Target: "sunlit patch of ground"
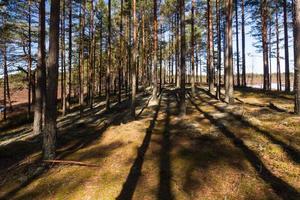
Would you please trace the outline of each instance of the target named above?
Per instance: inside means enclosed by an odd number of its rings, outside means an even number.
[[[193,97],[187,93],[187,115],[179,118],[175,89],[165,89],[161,96],[159,106],[146,106],[148,95],[139,97],[140,103],[137,111],[142,113],[134,120],[130,119],[128,109],[116,110],[109,114],[100,112],[101,109],[88,111],[82,119],[77,119],[76,115],[68,117],[60,122],[62,135],[58,151],[59,158],[65,160],[73,160],[98,165],[93,167],[70,165],[49,165],[45,170],[40,165],[38,159],[40,155],[39,151],[29,151],[29,156],[20,156],[19,161],[25,163],[6,172],[4,168],[0,176],[6,179],[0,182],[0,198],[4,196],[10,199],[74,199],[138,199],[234,199],[299,199],[300,182],[299,147],[300,125],[299,118],[290,113],[292,108],[292,96],[281,94],[280,95],[238,91],[235,94],[238,99],[234,105],[228,106],[224,103],[214,100],[205,89],[198,89],[197,94]]]

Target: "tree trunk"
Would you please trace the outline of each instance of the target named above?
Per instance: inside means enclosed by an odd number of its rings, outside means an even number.
[[[157,103],[157,68],[158,64],[157,60],[157,56],[158,38],[158,30],[157,13],[157,0],[153,0],[153,11],[154,15],[153,26],[153,38],[154,42],[153,51],[153,61],[152,78],[152,86],[153,90],[152,95],[152,101],[155,103]]]
[[[94,0],[91,0],[91,5],[90,22],[91,40],[90,57],[90,75],[89,94],[89,99],[90,109],[94,108],[93,107],[94,99],[95,78],[95,65],[94,67],[95,59],[94,53],[95,51],[95,36],[94,31],[95,33],[94,26]]]
[[[245,45],[245,0],[242,0],[242,58],[243,56],[242,65],[242,84],[245,88],[247,86],[246,77],[246,62]]]
[[[78,73],[79,79],[79,96],[80,110],[80,114],[81,116],[83,112],[84,100],[84,85],[83,81],[84,75],[84,59],[85,61],[84,54],[84,40],[83,42],[85,31],[85,16],[86,0],[83,0],[83,7],[84,8],[80,9],[80,31],[81,29],[80,38],[80,52],[79,75]]]
[[[43,155],[44,159],[55,159],[56,139],[56,134],[57,104],[57,94],[58,78],[58,74],[59,42],[59,25],[60,19],[59,21],[60,11],[60,0],[51,0],[50,16],[50,20],[49,43],[49,54],[47,64],[48,62],[47,69],[48,72],[47,77],[47,93],[46,100],[45,121],[45,125],[43,141]]]
[[[180,86],[181,81],[180,78],[181,80],[180,69],[180,50],[181,52],[180,47],[181,49],[180,44],[181,38],[179,36],[180,27],[179,22],[179,17],[180,17],[178,12],[176,12],[175,19],[176,34],[175,38],[176,42],[175,48],[176,54],[176,67],[175,65],[176,71],[176,80],[177,78],[176,85],[178,89]]]
[[[213,28],[212,15],[212,11],[211,0],[207,0],[207,9],[208,15],[207,13],[207,18],[208,26],[207,24],[208,29],[207,46],[208,44],[207,54],[208,52],[207,59],[207,70],[208,80],[209,90],[212,95],[214,91],[214,80],[213,76],[214,72],[213,51]]]
[[[69,62],[68,79],[68,94],[67,109],[71,108],[70,107],[71,102],[72,84],[72,0],[69,0]]]
[[[267,38],[268,40],[267,33],[267,15],[268,17],[267,10],[267,0],[262,0],[261,7],[262,26],[262,37],[263,55],[263,59],[264,77],[263,88],[264,90],[268,90],[270,88],[269,85],[270,82],[269,77],[269,70],[268,49]]]
[[[66,111],[66,71],[65,54],[65,0],[62,0],[62,7],[61,32],[61,71],[62,69],[61,78],[61,96],[62,110],[62,114],[65,115]]]
[[[299,115],[300,115],[300,0],[295,0],[294,3],[294,10],[295,14],[294,21],[294,33],[295,37],[294,41],[295,63],[295,87],[294,92],[295,90],[295,113]]]
[[[4,61],[4,68],[3,72],[4,70],[3,86],[3,93],[4,91],[3,96],[3,117],[5,121],[7,118],[7,106],[6,102],[7,90],[6,83],[7,85],[7,78],[5,77],[8,77],[7,66],[7,51],[6,42],[4,42],[3,56],[4,58],[3,63]]]
[[[269,90],[272,90],[272,35],[271,22],[270,20],[269,29],[269,36],[268,40],[269,46]]]
[[[102,35],[103,37],[102,31],[103,33],[102,26],[103,26],[102,23],[102,16],[100,19],[100,26],[99,41],[100,39],[99,44],[99,52],[100,56],[99,61],[99,97],[101,97],[102,93],[102,61],[103,63],[102,54],[103,54],[102,49]]]
[[[288,15],[287,10],[287,0],[283,0],[284,23],[283,22],[284,28],[284,39],[285,57],[285,91],[288,92],[290,91],[290,81],[289,64],[289,53],[288,30],[288,24],[287,19]]]
[[[277,90],[280,91],[282,90],[281,81],[281,74],[280,57],[280,50],[279,41],[280,43],[279,34],[279,18],[278,20],[279,5],[278,0],[276,0],[276,8],[275,12],[276,16],[275,22],[276,30],[276,52],[277,68]]]
[[[217,20],[216,18],[217,24],[217,40],[218,50],[217,67],[217,83],[216,98],[219,99],[220,99],[221,87],[221,38],[220,21],[221,14],[220,9],[220,4],[219,0],[216,0],[216,4]]]
[[[192,0],[191,19],[191,65],[192,69],[191,80],[192,91],[192,95],[195,96],[195,60],[194,56],[195,52],[195,49],[194,44],[195,46],[194,37],[194,12],[195,4],[195,0]]]
[[[122,81],[123,61],[123,54],[122,56],[123,50],[123,0],[121,0],[121,11],[120,16],[121,14],[120,25],[120,36],[119,44],[120,42],[119,51],[119,58],[118,75],[118,103],[121,103],[122,95]]]
[[[236,60],[237,64],[236,62],[237,68],[237,84],[238,86],[242,85],[240,83],[240,73],[239,58],[239,31],[238,16],[238,0],[235,0],[235,14],[236,30],[236,47],[237,55]]]
[[[110,76],[110,72],[112,60],[111,55],[112,51],[111,53],[111,0],[108,0],[108,64],[106,70],[106,111],[109,111],[110,109]]]
[[[163,28],[161,23],[160,28],[160,33],[161,41],[159,46],[160,52],[160,68],[159,75],[160,79],[159,86],[159,90],[161,93],[162,87],[162,69],[163,71],[162,64],[162,60],[163,62],[162,55],[162,42],[163,38],[162,40],[163,34],[162,32]]]
[[[131,71],[132,79],[132,86],[131,107],[131,117],[134,118],[135,118],[136,102],[136,77],[137,59],[137,38],[137,27],[136,8],[136,0],[133,0],[132,10],[133,18],[133,44],[132,59],[133,66]]]
[[[32,65],[31,48],[31,0],[29,0],[28,7],[28,68],[27,72],[28,88],[28,118],[30,117],[31,109],[31,73]]]
[[[185,116],[186,114],[185,92],[185,76],[186,68],[185,64],[186,50],[185,31],[185,1],[183,0],[179,0],[180,24],[180,47],[181,45],[180,52],[180,76],[180,85],[179,104],[179,108],[180,116]]]
[[[232,0],[228,0],[226,3],[226,12],[227,10],[226,17],[226,30],[225,35],[226,39],[226,47],[225,52],[226,50],[225,57],[225,102],[229,104],[231,104],[234,102],[233,89],[233,62],[232,37],[232,13],[233,9]]]
[[[45,28],[45,0],[40,0],[39,3],[39,27],[38,40],[39,38],[38,45],[38,61],[36,71],[36,91],[35,89],[36,96],[33,127],[33,132],[35,135],[39,135],[42,133],[43,127],[43,118],[44,112],[43,107],[45,99],[46,87],[46,72],[45,67],[46,69],[45,56],[45,33],[46,35]]]

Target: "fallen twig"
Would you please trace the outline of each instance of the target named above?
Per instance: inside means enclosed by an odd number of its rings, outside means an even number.
[[[85,163],[77,161],[63,160],[43,160],[43,162],[50,163],[55,163],[64,164],[77,165],[81,166],[94,167],[101,167],[98,165]]]

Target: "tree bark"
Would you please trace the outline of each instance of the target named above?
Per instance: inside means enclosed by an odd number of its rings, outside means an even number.
[[[31,73],[32,65],[31,48],[31,15],[31,0],[29,0],[28,7],[28,67],[27,71],[28,89],[28,118],[30,117],[31,109]]]
[[[109,111],[110,109],[110,78],[111,80],[110,73],[111,65],[112,61],[111,54],[111,0],[108,0],[108,64],[106,70],[106,111]]]
[[[80,12],[80,27],[81,32],[80,35],[80,51],[79,76],[79,98],[80,110],[80,114],[81,116],[83,112],[84,100],[84,62],[85,58],[84,57],[84,43],[83,41],[85,33],[85,14],[86,4],[86,0],[83,0],[83,7],[81,7]]]
[[[267,38],[268,40],[267,33],[268,35],[267,28],[267,20],[268,16],[267,12],[267,0],[262,0],[261,5],[261,10],[262,28],[262,37],[263,55],[263,61],[264,77],[263,88],[264,90],[268,90],[270,88],[269,83],[270,85],[269,72],[269,66],[268,53],[268,49]]]
[[[221,16],[220,7],[220,1],[218,0],[216,0],[216,4],[217,20],[216,18],[217,24],[217,40],[218,50],[217,67],[217,83],[216,98],[219,99],[220,99],[221,87],[221,38],[220,21]]]
[[[283,8],[284,16],[283,14],[284,20],[284,24],[283,22],[284,28],[284,39],[285,57],[285,91],[288,92],[290,91],[290,84],[289,61],[289,45],[288,38],[289,40],[288,31],[288,24],[287,19],[288,15],[287,10],[287,0],[283,0]]]
[[[234,101],[233,90],[233,62],[232,37],[232,13],[233,9],[232,0],[227,0],[226,3],[226,29],[225,35],[226,39],[225,52],[226,50],[225,57],[225,102],[231,105]]]
[[[132,10],[133,18],[133,44],[132,59],[133,66],[131,71],[132,79],[132,86],[131,107],[131,117],[134,118],[135,118],[136,102],[136,82],[136,78],[137,58],[137,37],[137,26],[136,7],[136,0],[133,0]]]
[[[70,0],[69,1],[69,62],[68,79],[68,94],[67,109],[71,108],[70,107],[71,102],[72,86],[72,22],[72,2],[74,1]]]
[[[195,57],[194,59],[195,50],[194,31],[194,14],[195,4],[195,0],[192,0],[191,19],[191,66],[192,68],[191,81],[192,95],[195,96]]]
[[[3,63],[4,61],[4,68],[3,72],[4,70],[3,86],[3,99],[4,97],[3,102],[3,119],[6,120],[7,118],[7,104],[6,100],[7,102],[6,96],[7,98],[7,88],[6,86],[8,78],[6,77],[8,77],[7,66],[7,51],[6,42],[4,42],[3,56],[4,58]]]
[[[279,5],[278,0],[276,0],[276,8],[275,12],[276,17],[275,21],[276,31],[276,52],[277,68],[277,90],[280,91],[282,90],[281,79],[281,74],[280,57],[280,50],[279,41],[280,43],[279,36],[279,18],[278,20]]]
[[[122,56],[123,50],[123,0],[121,0],[121,11],[120,16],[121,14],[120,25],[120,33],[119,48],[119,58],[118,75],[118,103],[121,103],[122,95],[122,81],[123,61],[123,54]]]
[[[157,103],[157,68],[158,64],[157,57],[158,39],[158,30],[157,13],[157,0],[153,0],[153,12],[154,16],[153,23],[153,44],[154,42],[153,51],[153,61],[152,78],[152,86],[153,90],[152,95],[152,101],[156,103]]]
[[[294,42],[295,62],[295,85],[295,113],[299,115],[300,115],[300,0],[295,0],[294,3],[294,10],[295,14],[294,23],[294,31],[295,37]]]
[[[240,0],[235,0],[235,14],[236,30],[236,47],[237,55],[236,60],[237,64],[236,62],[237,68],[237,85],[239,86],[241,85],[240,78],[240,73],[239,52],[239,32],[238,15],[238,1]]]
[[[184,116],[186,115],[186,111],[185,92],[185,76],[186,68],[185,64],[186,50],[185,31],[185,1],[183,0],[179,0],[179,4],[180,20],[180,47],[181,45],[180,52],[180,85],[179,104],[179,108],[180,116]]]
[[[245,0],[242,0],[242,58],[243,56],[242,65],[242,84],[245,88],[247,86],[246,73],[246,61],[245,44]]]
[[[43,107],[45,99],[46,87],[46,72],[45,67],[46,69],[45,56],[45,33],[46,35],[45,28],[45,0],[40,0],[39,3],[39,18],[38,49],[38,61],[36,71],[36,91],[35,89],[36,97],[35,106],[33,128],[33,132],[35,135],[39,135],[42,133],[43,127],[43,118],[44,112]]]
[[[61,96],[62,110],[62,114],[65,115],[66,111],[66,71],[65,54],[65,0],[62,0],[62,7],[61,24]]]
[[[89,93],[89,101],[90,109],[94,108],[93,107],[94,99],[95,78],[95,65],[94,67],[95,59],[94,53],[95,51],[95,36],[94,31],[95,33],[94,26],[94,0],[91,0],[90,2],[91,6],[90,21],[91,40],[90,57],[90,61],[89,65],[90,69]]]
[[[213,79],[214,70],[213,51],[213,30],[212,13],[212,9],[211,0],[207,0],[207,18],[208,26],[207,24],[208,30],[207,43],[208,47],[207,52],[208,53],[207,58],[207,71],[209,90],[212,95],[214,91],[214,77]]]
[[[56,135],[57,127],[56,129],[57,109],[57,97],[58,75],[58,69],[59,47],[59,36],[60,0],[51,0],[50,16],[50,20],[49,43],[49,54],[47,64],[48,62],[47,69],[48,72],[47,77],[47,95],[46,100],[45,121],[45,125],[43,141],[43,155],[44,159],[51,159],[55,158],[56,140]]]

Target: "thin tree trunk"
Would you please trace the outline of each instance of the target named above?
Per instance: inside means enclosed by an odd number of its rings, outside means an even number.
[[[137,27],[136,8],[136,0],[133,0],[132,10],[133,18],[133,52],[132,50],[133,57],[132,55],[133,62],[133,66],[131,71],[132,75],[132,86],[131,107],[131,117],[134,118],[135,118],[136,100],[136,78],[137,58],[137,37]]]
[[[226,18],[226,30],[225,34],[226,40],[225,66],[225,102],[229,104],[231,104],[234,102],[233,91],[233,62],[232,37],[232,13],[233,9],[232,0],[228,0],[226,3],[226,11],[227,9]]]
[[[66,71],[65,54],[65,0],[63,0],[62,3],[62,11],[61,28],[61,66],[62,70],[61,77],[61,92],[62,108],[62,112],[64,116],[66,112]]]
[[[180,116],[185,116],[186,114],[185,92],[185,75],[186,69],[185,62],[186,50],[185,31],[185,1],[183,0],[179,0],[180,24],[180,38],[181,36],[180,43],[180,47],[181,45],[180,52],[180,62],[180,82],[179,107]]]
[[[270,21],[269,28],[269,39],[268,37],[269,43],[268,41],[269,45],[269,90],[272,90],[272,34],[271,23]]]
[[[160,79],[159,86],[159,90],[161,93],[162,87],[162,69],[163,71],[162,66],[162,36],[163,38],[162,30],[163,28],[161,23],[160,28],[160,33],[161,41],[159,46],[160,52],[160,70],[159,75]]]
[[[235,14],[236,30],[236,44],[237,58],[236,62],[237,68],[237,85],[239,86],[241,85],[240,78],[240,73],[239,58],[239,31],[238,16],[238,0],[235,0]]]
[[[276,11],[275,9],[276,17],[275,21],[276,31],[276,52],[277,68],[277,90],[280,91],[282,90],[281,81],[281,74],[280,57],[280,52],[279,41],[280,43],[279,36],[279,18],[278,20],[279,5],[278,0],[276,0]]]
[[[179,17],[180,17],[178,12],[176,12],[175,24],[176,30],[175,29],[176,33],[176,37],[175,35],[176,41],[175,49],[176,53],[176,77],[177,79],[176,84],[177,88],[180,88],[181,79],[180,70],[180,55],[181,57],[180,52],[181,50],[179,49],[181,48],[180,46],[181,38],[179,36],[180,32],[179,34],[180,29],[179,20],[180,20]]]
[[[300,115],[300,0],[295,0],[294,3],[294,10],[295,14],[294,21],[294,31],[295,37],[294,41],[295,63],[295,90],[294,88],[295,94],[295,113],[299,115]]]
[[[268,54],[267,33],[268,35],[267,28],[267,15],[268,17],[267,10],[267,0],[262,0],[261,7],[262,26],[262,37],[263,55],[263,59],[264,77],[264,84],[263,86],[264,90],[268,90],[270,88],[269,85],[270,82],[269,77],[269,65]]]
[[[152,86],[153,90],[152,95],[152,101],[156,103],[157,103],[157,68],[158,64],[157,60],[157,56],[158,38],[158,30],[157,13],[157,0],[153,0],[153,11],[154,15],[153,26],[153,38],[154,42],[153,53],[153,61],[152,78]]]
[[[108,63],[106,71],[106,110],[109,111],[110,109],[110,81],[111,77],[110,76],[110,71],[112,62],[111,53],[112,55],[111,48],[111,0],[108,0]]]
[[[212,11],[211,0],[207,0],[207,9],[208,15],[207,13],[207,18],[208,26],[207,24],[208,29],[207,46],[208,44],[207,66],[207,70],[208,80],[209,90],[212,95],[214,91],[214,80],[213,76],[214,72],[213,51],[213,28],[212,15]]]
[[[195,44],[194,39],[195,41],[194,36],[194,14],[195,4],[195,0],[192,0],[192,6],[191,13],[192,11],[191,20],[191,65],[192,69],[191,80],[192,91],[192,95],[195,96],[195,60],[194,56],[195,52],[195,48],[194,46]]]
[[[94,98],[95,79],[95,66],[94,68],[95,58],[94,54],[95,50],[95,45],[94,22],[94,0],[91,0],[91,5],[90,22],[91,40],[90,57],[90,73],[89,94],[89,102],[91,110],[93,108]]]
[[[219,0],[216,0],[217,24],[217,40],[218,50],[217,67],[217,83],[216,98],[219,99],[220,99],[221,87],[221,69],[221,38],[220,21],[221,14],[220,9],[220,4]]]
[[[70,107],[71,102],[72,84],[72,0],[69,0],[69,61],[68,78],[68,95],[67,100],[68,98],[67,105],[67,109],[71,108]]]
[[[84,42],[83,40],[85,32],[85,16],[86,0],[84,0],[83,3],[83,7],[80,11],[80,24],[81,28],[80,39],[80,58],[79,75],[79,96],[80,110],[80,114],[81,116],[83,112],[84,100],[84,88],[83,84],[84,72]]]
[[[40,0],[39,3],[39,27],[38,40],[39,38],[38,45],[38,60],[36,72],[36,91],[35,89],[36,96],[34,116],[33,128],[33,132],[35,135],[39,135],[42,133],[43,127],[43,113],[44,115],[43,105],[45,100],[46,86],[46,72],[45,67],[46,69],[45,56],[45,4],[45,0]]]
[[[4,68],[3,72],[4,70],[3,86],[3,93],[4,91],[3,96],[3,117],[5,121],[7,118],[7,103],[6,105],[7,98],[6,100],[7,93],[7,89],[6,85],[7,83],[7,79],[6,77],[8,76],[7,67],[7,51],[6,42],[4,42],[3,56],[4,58],[3,63],[4,61]]]
[[[242,0],[242,58],[243,56],[242,65],[242,84],[245,88],[247,86],[246,77],[246,62],[245,45],[245,0]]]
[[[289,64],[289,45],[288,38],[289,40],[288,31],[288,24],[287,19],[288,15],[287,10],[287,0],[283,0],[283,4],[284,22],[283,21],[284,29],[284,36],[285,60],[285,91],[288,92],[290,91],[290,81]]]
[[[100,39],[99,44],[99,55],[100,53],[99,57],[100,55],[99,62],[99,97],[101,97],[102,93],[102,61],[103,63],[102,54],[103,54],[102,49],[102,34],[103,36],[102,31],[103,31],[102,28],[103,24],[102,26],[102,16],[100,19],[100,26],[99,41]]]
[[[47,64],[48,62],[47,69],[48,72],[47,77],[47,94],[46,101],[45,120],[45,124],[43,142],[43,155],[44,159],[55,159],[56,139],[56,135],[57,127],[56,129],[57,109],[57,94],[58,76],[58,72],[59,42],[59,25],[60,19],[59,21],[60,11],[60,0],[51,0],[50,16],[50,20],[49,43],[49,54]]]
[[[121,14],[120,27],[120,39],[119,43],[120,47],[119,52],[119,58],[118,75],[118,103],[121,103],[122,95],[122,81],[123,61],[123,54],[122,56],[123,48],[123,0],[121,0],[121,11],[120,16]]]
[[[31,0],[29,0],[28,7],[28,68],[27,72],[28,88],[28,118],[30,117],[31,109],[31,73],[32,65],[31,48],[31,15]]]
[[[11,111],[13,111],[11,98],[10,94],[9,79],[8,73],[6,77],[5,76],[6,82],[6,88],[7,98],[9,105],[10,112]]]

